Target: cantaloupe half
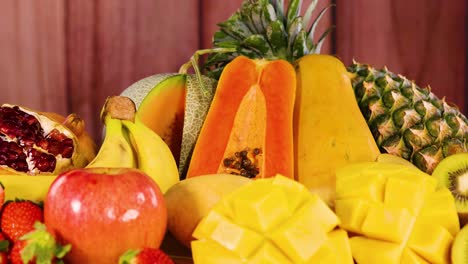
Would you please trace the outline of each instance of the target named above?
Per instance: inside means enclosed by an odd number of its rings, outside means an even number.
[[[121,95],[131,98],[135,103],[137,110],[137,118],[139,118],[149,127],[161,137],[168,145],[178,165],[181,178],[184,178],[187,168],[189,159],[212,99],[216,85],[216,81],[205,76],[198,77],[194,75],[182,71],[178,74],[159,74],[147,77],[133,84],[123,91]]]
[[[179,161],[182,139],[183,123],[185,108],[186,84],[186,75],[174,75],[164,80],[154,87],[145,97],[138,108],[137,117],[147,126],[159,135],[166,143],[169,147],[176,161]]]

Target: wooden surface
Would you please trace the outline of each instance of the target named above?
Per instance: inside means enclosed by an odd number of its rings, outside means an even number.
[[[31,1],[25,0],[2,0],[0,6],[0,102],[7,102],[47,111],[54,111],[63,114],[76,112],[86,120],[88,129],[97,140],[101,139],[102,126],[99,120],[99,112],[106,96],[118,94],[130,84],[146,76],[158,73],[177,71],[180,65],[186,61],[196,49],[210,47],[211,37],[216,28],[216,23],[225,20],[241,4],[241,0],[220,1],[216,0],[137,0],[133,1],[115,0],[84,1],[56,0]],[[423,85],[430,85],[439,97],[446,96],[447,100],[456,103],[465,113],[467,78],[466,74],[467,42],[467,0],[438,1],[434,0],[355,0],[343,1],[321,0],[318,6],[323,7],[333,2],[337,5],[321,22],[319,32],[333,24],[337,26],[323,47],[322,53],[337,54],[347,65],[354,59],[380,67],[386,65],[392,71],[401,73]],[[308,3],[312,0],[303,0]]]
[[[467,40],[467,0],[438,1],[434,0],[395,0],[391,1],[383,0],[354,0],[350,1],[339,1],[336,7],[336,21],[337,25],[336,40],[336,52],[348,65],[353,58],[362,63],[367,63],[379,67],[387,66],[390,70],[404,75],[408,78],[414,80],[421,86],[430,85],[435,94],[441,97],[446,96],[447,101],[454,102],[466,113],[467,83],[467,70],[466,66],[468,45]]]

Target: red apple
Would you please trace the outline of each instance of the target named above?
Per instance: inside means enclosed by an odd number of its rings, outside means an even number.
[[[158,248],[162,241],[166,230],[167,220],[167,211],[163,195],[158,186],[150,177],[137,169],[97,168],[85,168],[72,170],[62,174],[52,183],[44,202],[44,220],[47,227],[55,236],[59,242],[72,244],[72,248],[65,258],[66,263],[118,263],[119,256],[128,250],[147,247]]]

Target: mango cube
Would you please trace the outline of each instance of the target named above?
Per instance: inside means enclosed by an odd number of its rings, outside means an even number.
[[[391,264],[400,264],[400,260],[402,252],[402,248],[398,244],[379,240],[372,239],[360,236],[350,238],[350,243],[353,256],[357,263],[368,263]]]
[[[351,232],[361,232],[361,228],[364,221],[368,213],[371,203],[365,200],[361,199],[345,199],[341,200],[335,200],[335,211],[341,222],[340,227]]]
[[[371,206],[361,228],[363,234],[369,237],[397,243],[402,242],[407,239],[413,225],[415,219],[405,208],[388,208],[384,206]]]

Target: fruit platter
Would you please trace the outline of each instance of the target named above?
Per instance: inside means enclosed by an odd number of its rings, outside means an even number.
[[[468,120],[456,106],[400,74],[355,61],[347,66],[336,56],[319,53],[328,31],[315,41],[312,36],[327,7],[312,18],[316,1],[302,8],[302,1],[245,0],[236,12],[225,21],[218,24],[211,49],[195,51],[176,74],[152,74],[102,101],[102,142],[96,142],[88,133],[85,121],[73,112],[66,116],[9,102],[0,105],[0,263],[183,264],[271,263],[286,264],[316,263],[333,264],[398,264],[439,263],[468,264],[468,225]]]

